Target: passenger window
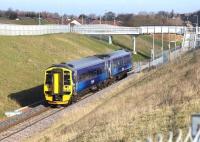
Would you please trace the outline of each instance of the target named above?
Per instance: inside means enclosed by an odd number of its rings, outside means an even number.
[[[47,74],[46,77],[46,84],[47,84],[51,85],[52,83],[52,75],[51,74]]]
[[[70,85],[70,75],[66,74],[65,76],[64,74],[64,85]]]
[[[86,73],[84,73],[80,75],[78,80],[80,81],[87,80],[88,80],[97,76],[101,74],[102,74],[103,70],[102,68],[98,68],[98,69],[90,71]]]

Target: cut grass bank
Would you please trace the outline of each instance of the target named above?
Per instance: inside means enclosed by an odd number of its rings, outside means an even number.
[[[137,61],[148,59],[151,57],[151,50],[153,46],[153,37],[149,35],[138,35],[140,36],[136,36],[136,50],[138,54],[134,55],[134,60]],[[129,49],[133,49],[132,37],[128,35],[113,35],[113,43],[119,46]],[[171,42],[172,41],[175,41],[175,37],[176,37],[177,43],[178,46],[182,41],[182,36],[177,35],[175,36],[174,34],[168,35],[169,34],[164,34],[164,50],[168,50],[169,46],[169,38]],[[162,44],[162,39],[160,34],[155,34],[155,54],[156,56],[161,54],[162,48],[161,50]],[[174,43],[171,43],[171,48],[173,49],[175,45]]]
[[[74,34],[54,34],[56,35],[32,36],[13,36],[15,37],[0,36],[0,65],[1,69],[0,78],[0,117],[3,117],[5,111],[12,110],[18,107],[27,105],[37,101],[41,100],[43,95],[42,88],[43,81],[44,77],[44,70],[49,66],[55,63],[58,63],[91,55],[110,52],[119,48],[108,44],[104,42],[80,35]]]
[[[172,63],[150,71],[141,73],[137,76],[133,76],[128,80],[105,94],[105,96],[96,101],[92,101],[85,105],[74,110],[68,114],[50,128],[30,139],[27,141],[83,141],[87,142],[114,141],[133,141],[137,139],[143,140],[148,136],[154,136],[158,133],[163,133],[166,137],[169,131],[173,131],[176,135],[178,128],[182,128],[185,132],[190,123],[190,116],[192,113],[200,111],[200,101],[199,97],[200,87],[199,85],[200,81],[200,62],[198,58],[200,55],[200,51],[196,51],[177,59]]]

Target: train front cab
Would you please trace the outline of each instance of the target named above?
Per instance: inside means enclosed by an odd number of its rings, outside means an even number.
[[[66,68],[62,67],[50,67],[52,68],[48,68],[45,72],[44,89],[45,100],[50,104],[66,105],[67,104],[71,101],[73,93],[73,84],[72,75],[72,71]]]

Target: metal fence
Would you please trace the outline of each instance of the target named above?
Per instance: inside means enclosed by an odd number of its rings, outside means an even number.
[[[66,25],[20,25],[4,24],[0,24],[0,35],[14,36],[17,35],[41,35],[50,34],[61,33],[65,33],[70,32],[70,26]]]
[[[193,142],[200,142],[200,129],[193,137],[192,132],[190,127],[188,131],[188,132],[184,138],[181,128],[180,130],[179,128],[179,132],[177,137],[175,139],[173,132],[169,132],[169,135],[167,139],[167,142],[174,142],[172,141],[179,142],[190,142],[188,141]],[[162,134],[158,134],[156,138],[155,139],[156,142],[163,142],[164,136]],[[153,142],[153,141],[152,137],[148,137],[147,140],[147,142]]]
[[[136,72],[137,73],[149,68],[153,67],[157,67],[163,64],[169,63],[167,62],[174,60],[179,58],[177,57],[181,57],[180,56],[188,51],[195,49],[196,48],[194,48],[190,46],[186,47],[178,47],[175,49],[171,51],[167,50],[166,50],[161,54],[157,56],[158,57],[153,60],[144,61],[134,62],[133,67],[133,72]]]
[[[179,34],[184,34],[186,29],[186,27],[182,26],[143,26],[139,28],[141,29],[140,33],[143,34],[159,33],[164,33]]]

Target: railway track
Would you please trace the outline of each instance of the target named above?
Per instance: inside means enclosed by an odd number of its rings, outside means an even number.
[[[28,106],[26,112],[21,115],[11,117],[0,122],[0,141],[3,141],[11,136],[21,132],[22,131],[45,119],[47,119],[52,116],[57,114],[59,112],[67,108],[68,107],[61,107],[53,108],[49,106],[45,106],[45,105],[46,104],[40,105],[34,108],[29,108]],[[87,98],[94,94],[92,93],[88,93],[90,94],[85,95],[76,101],[78,102]],[[16,141],[14,140],[13,140],[11,141]],[[34,105],[36,105],[35,103]]]

